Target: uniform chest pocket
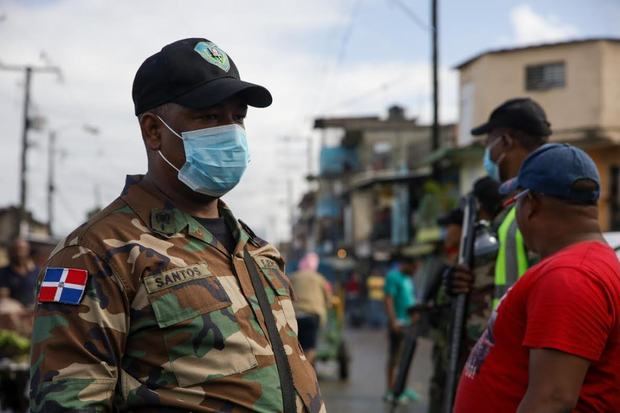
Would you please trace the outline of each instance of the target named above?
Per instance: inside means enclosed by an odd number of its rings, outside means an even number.
[[[189,267],[171,270],[144,278],[144,282],[152,309],[164,341],[169,360],[169,365],[180,386],[185,387],[207,382],[211,379],[243,372],[257,366],[257,361],[249,341],[240,326],[233,310],[231,299],[216,276],[212,275],[206,268]],[[195,275],[183,277],[179,272],[188,268],[194,268]]]
[[[276,262],[269,258],[259,256],[254,258],[264,275],[270,287],[266,289],[267,296],[269,301],[272,306],[279,330],[283,324],[287,324],[290,330],[298,335],[298,327],[292,301],[290,284],[287,277],[280,269]]]

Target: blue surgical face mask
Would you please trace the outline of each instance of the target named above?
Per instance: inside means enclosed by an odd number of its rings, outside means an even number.
[[[483,166],[487,173],[489,177],[493,179],[498,182],[502,182],[501,181],[500,173],[498,163],[491,159],[491,148],[495,146],[500,140],[499,138],[489,146],[485,148],[483,159]],[[500,157],[500,159],[503,158],[503,153]]]
[[[158,116],[161,121],[169,130],[183,141],[186,161],[180,169],[175,166],[158,150],[159,155],[173,168],[178,171],[178,179],[196,192],[214,197],[221,197],[235,187],[239,182],[249,163],[249,153],[245,131],[241,126],[234,124],[183,132],[180,135]]]

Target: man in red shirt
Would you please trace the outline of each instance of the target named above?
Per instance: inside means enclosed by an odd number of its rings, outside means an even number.
[[[512,201],[516,202],[518,224],[528,248],[541,255],[542,260],[528,271],[504,296],[490,320],[487,328],[470,354],[460,380],[454,409],[455,413],[514,412],[620,412],[620,264],[612,249],[605,242],[599,229],[597,202],[600,191],[599,176],[594,163],[583,151],[566,144],[547,144],[532,153],[524,162],[517,178],[507,182],[499,190],[505,194],[519,191]]]

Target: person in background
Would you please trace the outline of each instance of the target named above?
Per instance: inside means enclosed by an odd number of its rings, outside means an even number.
[[[462,230],[463,212],[459,207],[452,210],[444,216],[438,219],[438,225],[442,228],[443,238],[440,255],[443,264],[436,269],[422,295],[422,301],[430,307],[428,313],[430,327],[429,336],[433,343],[432,354],[433,371],[430,382],[428,413],[438,413],[442,411],[448,361],[449,328],[451,319],[451,312],[450,299],[443,282],[444,276],[457,261]]]
[[[361,287],[358,272],[351,272],[344,286],[345,296],[345,308],[349,324],[353,327],[360,327],[363,322],[363,307],[361,297]]]
[[[416,269],[416,263],[410,259],[399,257],[397,261],[397,266],[386,275],[384,290],[385,295],[384,300],[386,313],[388,317],[388,343],[387,386],[387,390],[384,399],[390,403],[393,399],[393,393],[398,364],[402,350],[406,328],[418,320],[418,315],[412,316],[409,310],[416,305],[416,294],[413,279]],[[413,389],[405,389],[399,402],[416,401],[419,397]]]
[[[500,183],[488,176],[477,179],[474,183],[473,188],[473,193],[479,205],[478,214],[478,220],[483,220],[492,223],[498,216],[502,210],[503,206],[502,205],[503,198],[499,191]]]
[[[462,349],[461,359],[463,363],[472,348],[486,327],[488,319],[491,313],[493,304],[494,285],[495,255],[485,258],[477,257],[474,270],[475,276],[468,302],[465,343]],[[491,227],[491,231],[496,233],[498,228],[502,223],[501,219],[497,219],[502,210],[502,197],[499,192],[499,183],[488,176],[475,180],[472,191],[478,203],[477,222],[486,221]]]
[[[462,231],[463,213],[462,209],[457,208],[438,220],[438,224],[444,228],[445,235],[443,248],[444,252],[444,266],[435,277],[435,285],[424,294],[424,302],[431,302],[434,307],[430,312],[432,324],[431,337],[433,341],[433,374],[431,380],[430,392],[429,413],[438,413],[442,411],[449,356],[449,334],[452,315],[449,298],[442,283],[442,275],[448,273],[457,262]],[[490,314],[493,291],[493,273],[494,263],[479,264],[475,269],[476,277],[471,292],[467,314],[467,323],[465,340],[460,355],[461,364],[463,365],[467,356],[486,326],[487,320]],[[492,223],[502,208],[502,197],[499,193],[499,183],[490,177],[484,177],[475,181],[472,191],[478,203],[478,220],[482,220]]]
[[[490,318],[486,329],[471,352],[461,376],[455,402],[454,413],[516,412],[520,413],[617,412],[620,404],[620,262],[601,234],[597,204],[600,194],[600,178],[595,164],[585,152],[567,144],[547,144],[525,159],[517,178],[507,182],[499,190],[504,194],[516,193],[509,202],[516,205],[516,219],[528,248],[541,255],[542,260],[526,272],[505,294]]]
[[[306,357],[310,363],[314,365],[316,356],[316,347],[319,328],[325,324],[327,317],[327,313],[332,301],[331,288],[328,281],[317,271],[319,264],[319,256],[312,252],[305,255],[299,262],[299,270],[291,275],[291,281],[296,300],[293,302],[298,326],[298,338]]]
[[[30,245],[28,241],[21,238],[16,238],[11,244],[8,249],[9,255],[9,265],[0,269],[0,288],[8,288],[10,298],[18,301],[27,308],[33,306],[37,279],[39,270],[32,259]]]

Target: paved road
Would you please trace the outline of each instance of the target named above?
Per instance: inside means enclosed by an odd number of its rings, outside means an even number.
[[[387,345],[387,339],[385,331],[379,330],[348,330],[346,334],[347,343],[352,354],[351,376],[348,382],[338,382],[335,363],[324,363],[317,366],[321,386],[322,394],[325,399],[328,413],[375,413],[390,412],[389,407],[381,400],[385,390],[385,372]],[[425,339],[420,339],[417,348],[409,379],[409,387],[413,388],[421,396],[419,401],[406,406],[398,407],[397,413],[426,413],[428,398],[428,383],[432,372],[431,363],[431,342]]]

